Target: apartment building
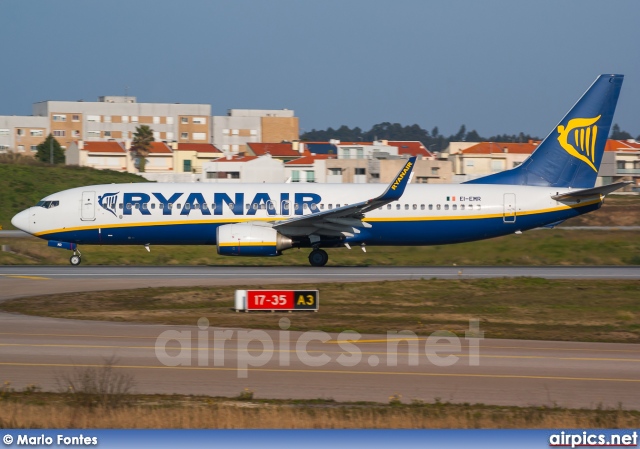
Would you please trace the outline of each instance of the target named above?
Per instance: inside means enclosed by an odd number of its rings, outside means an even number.
[[[48,134],[49,125],[48,120],[44,117],[20,116],[0,116],[0,153],[15,152],[33,156],[36,152],[36,146],[40,144],[45,139]]]
[[[253,154],[247,148],[248,144],[261,142],[266,143],[292,142],[299,139],[299,119],[294,115],[294,111],[286,109],[279,110],[229,109],[227,116],[212,116],[213,123],[212,128],[212,143],[226,154]]]
[[[120,141],[131,140],[138,126],[147,125],[153,130],[156,141],[195,143],[211,143],[211,106],[202,104],[138,103],[136,97],[128,96],[102,96],[95,102],[73,101],[45,101],[33,104],[33,116],[47,118],[47,127],[65,149],[74,141],[82,140],[86,142],[115,140]]]

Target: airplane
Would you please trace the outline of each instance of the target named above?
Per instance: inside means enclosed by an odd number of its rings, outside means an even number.
[[[148,250],[150,245],[216,245],[220,256],[279,256],[289,248],[310,248],[309,261],[312,266],[322,267],[328,262],[327,248],[360,246],[366,253],[366,246],[425,246],[466,242],[523,232],[538,227],[552,227],[568,219],[600,208],[606,195],[625,186],[627,181],[594,188],[624,75],[600,75],[559,123],[524,162],[515,168],[459,184],[409,184],[416,157],[409,158],[398,174],[382,193],[380,186],[371,184],[268,184],[144,183],[97,185],[75,188],[52,194],[13,217],[12,224],[17,228],[47,241],[50,246],[74,251],[69,263],[79,265],[82,257],[77,245],[142,245]]]

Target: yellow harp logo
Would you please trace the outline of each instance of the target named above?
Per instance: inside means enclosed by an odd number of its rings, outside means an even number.
[[[557,138],[562,148],[574,157],[584,162],[597,172],[597,169],[594,164],[595,158],[595,150],[598,127],[594,124],[599,120],[601,115],[594,118],[578,118],[572,119],[568,122],[567,126],[559,125],[557,129],[559,134]],[[573,142],[569,143],[570,138],[573,137]]]

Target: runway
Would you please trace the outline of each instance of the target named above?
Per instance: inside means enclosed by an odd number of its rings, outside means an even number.
[[[501,277],[537,277],[549,279],[619,279],[640,280],[640,266],[597,267],[582,266],[522,267],[471,267],[467,266],[435,267],[270,267],[245,266],[241,267],[215,266],[140,267],[58,266],[2,266],[0,270],[0,301],[12,298],[50,293],[65,293],[77,291],[92,291],[167,286],[222,285],[241,285],[297,283],[348,282],[364,282],[380,280],[438,279],[471,279]]]
[[[217,330],[197,327],[145,325],[34,318],[0,313],[0,381],[11,381],[14,388],[36,383],[45,389],[56,389],[66,373],[102,365],[105,359],[115,357],[119,371],[129,373],[135,378],[135,391],[142,393],[170,393],[236,396],[248,387],[257,398],[333,399],[337,401],[369,401],[388,402],[390,397],[396,395],[406,402],[414,400],[509,405],[640,408],[640,345],[494,340],[461,340],[460,348],[452,348],[447,341],[428,342],[423,338],[398,343],[398,336],[363,335],[357,345],[347,344],[344,336],[277,331]],[[449,366],[439,366],[444,358],[452,355],[458,358]],[[477,342],[477,366],[473,366],[475,350],[474,342]],[[180,362],[182,366],[166,366]]]
[[[0,381],[10,381],[17,389],[33,383],[54,391],[66,373],[102,365],[107,358],[115,357],[118,372],[131,373],[139,393],[170,393],[236,396],[249,387],[257,398],[330,398],[340,401],[387,401],[396,394],[406,403],[412,400],[486,404],[640,409],[640,345],[479,339],[462,339],[458,343],[399,335],[349,335],[208,328],[205,321],[191,327],[63,320],[0,313]],[[0,299],[59,291],[95,290],[170,285],[200,285],[381,280],[385,279],[464,278],[530,276],[577,279],[640,279],[639,267],[329,267],[319,269],[308,267],[151,267],[0,267]],[[346,339],[360,337],[355,345]],[[295,314],[282,316],[295,321]]]

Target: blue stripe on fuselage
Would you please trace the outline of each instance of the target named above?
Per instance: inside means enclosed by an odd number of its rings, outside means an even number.
[[[524,231],[560,221],[598,209],[602,203],[597,203],[588,206],[530,215],[518,215],[515,223],[503,223],[503,217],[470,219],[454,219],[403,221],[371,221],[372,228],[361,228],[361,233],[344,240],[350,243],[358,243],[365,242],[369,245],[436,245],[485,239],[513,233],[518,230]],[[128,245],[216,245],[216,227],[229,223],[186,223],[163,225],[145,225],[126,227],[66,231],[40,235],[39,238],[83,244]]]

